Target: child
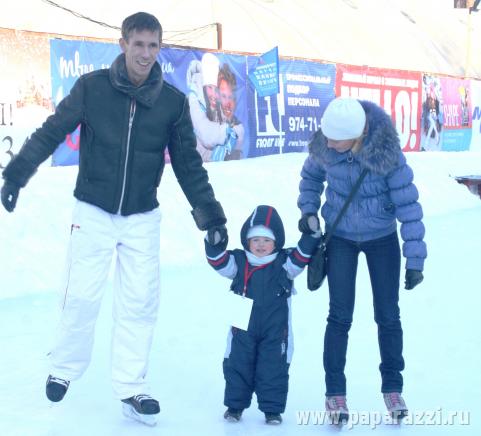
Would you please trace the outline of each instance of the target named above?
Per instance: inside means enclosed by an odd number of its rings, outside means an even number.
[[[232,292],[254,300],[247,331],[234,327],[230,327],[223,367],[226,383],[224,403],[228,408],[223,417],[232,423],[240,420],[243,410],[250,406],[252,394],[256,393],[260,410],[265,413],[266,424],[280,424],[282,420],[281,414],[285,410],[288,388],[288,370],[293,351],[290,310],[290,296],[294,293],[293,280],[309,262],[312,253],[319,242],[320,232],[302,235],[296,248],[283,249],[285,238],[282,220],[274,207],[262,205],[257,207],[242,226],[241,233],[241,241],[244,249],[226,250],[227,238],[216,245],[210,244],[206,237],[205,244],[207,260],[212,267],[222,275],[233,280],[231,287]]]

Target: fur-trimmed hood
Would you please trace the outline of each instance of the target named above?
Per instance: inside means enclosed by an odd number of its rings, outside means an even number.
[[[385,175],[392,171],[399,163],[400,146],[399,137],[391,119],[384,110],[374,103],[367,101],[359,101],[366,113],[367,131],[362,143],[361,149],[355,155],[355,159],[357,159],[362,166],[377,174]],[[350,151],[340,153],[327,147],[327,140],[320,128],[314,135],[309,145],[309,153],[324,167],[346,159]]]
[[[130,82],[127,71],[125,59],[125,54],[121,53],[113,62],[109,71],[110,79],[113,87],[126,94],[134,98],[141,103],[149,108],[152,107],[159,96],[163,85],[163,79],[161,67],[158,62],[155,62],[147,79],[141,86],[137,87]]]

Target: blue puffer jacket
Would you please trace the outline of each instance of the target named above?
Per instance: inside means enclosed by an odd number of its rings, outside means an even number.
[[[360,101],[366,113],[368,129],[359,152],[355,153],[351,151],[340,153],[327,147],[327,139],[319,129],[314,136],[309,146],[309,155],[305,162],[301,172],[300,193],[297,204],[302,213],[317,213],[320,206],[320,197],[324,189],[324,182],[327,182],[326,200],[321,209],[321,214],[325,222],[326,230],[329,230],[361,172],[366,167],[369,171],[352,202],[334,232],[336,236],[360,242],[380,238],[397,230],[396,218],[401,224],[400,232],[403,240],[403,254],[407,259],[406,268],[422,271],[427,252],[424,240],[425,229],[422,220],[423,215],[422,208],[418,201],[418,191],[413,182],[413,171],[408,165],[400,148],[399,139],[390,117],[378,106],[371,102]]]

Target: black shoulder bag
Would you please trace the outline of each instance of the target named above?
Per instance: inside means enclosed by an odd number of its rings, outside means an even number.
[[[360,186],[368,171],[367,169],[364,169],[352,189],[341,210],[338,214],[331,228],[329,233],[325,233],[321,236],[319,245],[313,255],[308,265],[307,274],[307,286],[309,290],[314,291],[320,288],[324,281],[327,275],[327,253],[326,248],[329,241],[340,220],[346,211],[349,205]]]

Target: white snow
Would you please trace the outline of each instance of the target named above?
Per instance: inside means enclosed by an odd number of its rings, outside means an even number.
[[[297,411],[322,411],[324,394],[322,347],[327,309],[327,284],[313,294],[307,290],[305,272],[296,281],[298,295],[293,298],[293,316],[295,351],[290,373],[290,389],[287,408],[282,426],[266,426],[255,400],[238,425],[224,421],[222,362],[227,328],[222,321],[219,298],[228,288],[229,282],[216,274],[205,262],[202,235],[195,227],[188,206],[169,165],[161,183],[159,199],[163,213],[162,232],[162,274],[161,305],[148,376],[153,395],[158,398],[162,409],[157,427],[149,428],[122,417],[120,402],[113,398],[110,385],[109,357],[111,320],[111,281],[108,287],[97,326],[95,347],[90,367],[80,380],[73,382],[63,402],[51,407],[43,392],[48,370],[48,352],[58,316],[58,295],[69,233],[76,168],[41,167],[27,187],[21,191],[17,208],[13,214],[0,210],[0,436],[37,436],[224,435],[258,435],[329,434],[334,430],[328,425],[297,425]],[[383,435],[400,430],[404,434],[481,435],[480,366],[481,349],[479,320],[480,302],[481,199],[453,179],[455,175],[481,174],[481,152],[407,153],[408,163],[413,167],[424,210],[428,251],[424,282],[412,291],[401,290],[400,302],[405,341],[404,356],[406,361],[404,396],[416,422],[395,426],[384,423],[371,430],[377,413],[384,413],[378,369],[379,357],[369,281],[364,259],[360,262],[354,323],[350,335],[347,366],[349,407],[364,424],[353,425],[352,433]],[[271,204],[277,208],[284,221],[288,247],[297,243],[299,211],[296,206],[299,173],[306,153],[206,164],[217,198],[222,202],[229,220],[230,248],[238,247],[240,226],[256,204]],[[464,413],[453,418],[454,425],[446,425],[450,413]],[[432,413],[432,422],[426,414],[419,423],[420,413]]]

